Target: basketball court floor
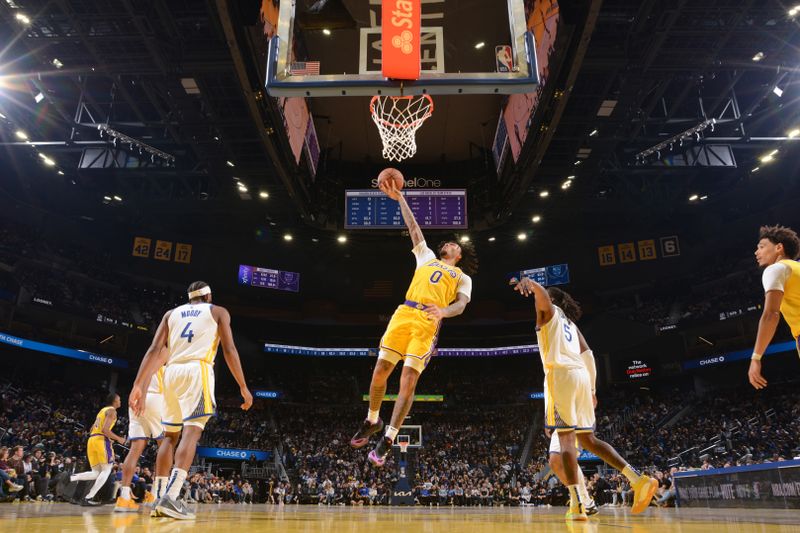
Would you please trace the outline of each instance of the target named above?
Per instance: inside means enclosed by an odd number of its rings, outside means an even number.
[[[197,520],[181,522],[165,519],[152,519],[145,513],[126,515],[113,513],[111,505],[100,508],[84,508],[62,503],[0,504],[0,531],[25,533],[54,532],[156,532],[225,531],[229,533],[267,532],[300,533],[326,532],[345,533],[369,532],[390,533],[396,532],[449,533],[572,532],[693,533],[777,533],[800,532],[800,511],[724,509],[650,509],[641,515],[631,516],[626,509],[602,508],[601,513],[586,523],[568,523],[563,518],[565,508],[408,508],[390,507],[368,508],[300,506],[281,507],[261,505],[205,505],[197,508]]]

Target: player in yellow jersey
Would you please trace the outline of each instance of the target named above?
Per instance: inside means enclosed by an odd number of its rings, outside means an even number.
[[[115,434],[112,430],[117,420],[116,410],[121,404],[119,395],[112,393],[106,397],[106,406],[99,411],[94,422],[91,427],[87,445],[87,454],[91,470],[70,476],[70,482],[94,480],[94,484],[82,500],[81,505],[93,506],[102,504],[93,500],[98,491],[103,487],[111,473],[114,461],[114,454],[112,448],[112,440],[124,445],[126,439]]]
[[[381,431],[384,425],[378,415],[386,390],[387,379],[399,362],[403,361],[400,388],[390,422],[383,437],[368,457],[372,464],[379,467],[383,465],[401,425],[412,405],[417,381],[429,362],[435,350],[442,319],[461,315],[471,298],[472,282],[468,274],[474,274],[477,268],[477,258],[470,243],[443,242],[438,247],[438,256],[427,246],[421,230],[404,197],[395,187],[392,179],[381,184],[381,190],[391,198],[398,201],[413,244],[412,252],[416,258],[416,270],[406,295],[406,301],[396,309],[380,342],[379,358],[375,366],[371,383],[368,415],[362,426],[350,441],[351,447],[360,448],[367,444],[370,436]]]
[[[590,374],[590,365],[586,360],[593,355],[586,341],[575,323],[581,316],[580,306],[565,292],[556,288],[546,289],[531,279],[524,278],[513,287],[524,296],[535,295],[536,333],[545,376],[545,405],[546,427],[557,432],[560,448],[563,473],[570,496],[570,508],[566,515],[568,520],[587,521],[586,508],[587,502],[578,489],[579,483],[576,441],[585,449],[593,453],[627,477],[634,492],[633,514],[642,513],[650,503],[658,485],[656,480],[638,472],[620,456],[614,448],[594,435],[595,417],[594,397]]]
[[[759,240],[755,254],[758,265],[765,268],[762,278],[762,282],[765,293],[765,300],[747,378],[754,388],[761,389],[767,386],[767,381],[761,373],[762,365],[761,359],[773,338],[782,314],[787,323],[796,342],[800,355],[800,264],[797,260],[800,255],[800,239],[795,231],[787,227],[777,225],[760,227]]]

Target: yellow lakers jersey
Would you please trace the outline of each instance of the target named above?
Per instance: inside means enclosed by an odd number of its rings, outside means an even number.
[[[114,410],[114,407],[109,406],[100,410],[97,415],[95,421],[91,427],[90,436],[103,435],[103,428],[106,422],[106,419],[110,410]],[[116,422],[116,419],[115,421],[109,429],[113,428]]]
[[[426,305],[435,305],[439,307],[445,307],[455,300],[458,292],[463,292],[470,298],[471,280],[458,267],[449,265],[437,259],[433,251],[422,241],[414,250],[418,265],[406,295],[405,299]]]
[[[791,273],[784,286],[784,293],[780,309],[783,316],[790,328],[794,338],[800,337],[800,262],[792,260],[783,260],[779,262],[786,265],[791,269]]]

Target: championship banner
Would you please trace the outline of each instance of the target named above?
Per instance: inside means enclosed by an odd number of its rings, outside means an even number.
[[[406,80],[415,80],[419,78],[421,61],[420,45],[421,35],[421,0],[382,0],[381,26],[382,36],[382,75],[388,78]]]
[[[77,350],[68,348],[34,341],[17,337],[0,332],[0,343],[35,351],[46,353],[57,356],[75,359],[88,362],[121,368],[128,368],[127,361],[81,350]]]
[[[208,458],[246,461],[250,459],[252,455],[255,455],[255,459],[259,461],[269,460],[272,456],[272,452],[267,451],[240,449],[218,448],[197,446],[197,456],[203,458]]]
[[[794,460],[727,468],[679,472],[674,475],[674,481],[677,492],[677,507],[749,508],[765,508],[800,509],[800,460]]]

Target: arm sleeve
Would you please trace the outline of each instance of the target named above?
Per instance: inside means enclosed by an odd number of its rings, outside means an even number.
[[[785,284],[791,272],[790,267],[781,263],[775,263],[764,270],[762,277],[762,282],[765,292],[776,290],[783,292]]]
[[[592,350],[588,349],[581,353],[581,357],[583,360],[589,374],[593,394],[596,390],[596,366],[594,356]]]
[[[465,295],[471,301],[472,282],[471,277],[466,274],[462,274],[461,278],[458,283],[457,293],[461,293]]]
[[[416,256],[417,268],[432,260],[436,258],[435,253],[429,248],[428,248],[426,243],[427,242],[423,241],[418,244],[412,249],[412,253]]]

